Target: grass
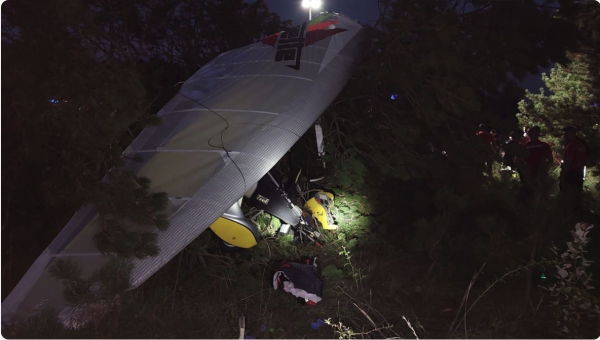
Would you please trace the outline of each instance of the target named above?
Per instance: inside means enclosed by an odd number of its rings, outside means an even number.
[[[328,338],[337,337],[336,329],[326,325],[316,330],[311,329],[311,323],[317,320],[333,319],[345,322],[359,333],[366,335],[380,326],[372,327],[373,320],[366,319],[364,313],[374,313],[373,308],[359,299],[365,296],[366,289],[358,289],[357,272],[362,268],[359,264],[351,262],[349,253],[338,239],[335,234],[328,235],[324,248],[318,248],[311,244],[293,244],[291,239],[268,236],[256,247],[232,256],[220,254],[209,233],[205,233],[149,280],[136,290],[127,292],[122,296],[121,311],[104,316],[95,327],[89,326],[79,330],[65,330],[48,314],[33,318],[8,332],[13,337],[43,337],[45,333],[67,338],[75,337],[86,338],[232,338],[239,333],[237,318],[243,314],[246,318],[246,334],[262,338]],[[323,300],[316,307],[302,306],[290,295],[274,290],[272,286],[273,265],[280,259],[296,259],[303,255],[319,256],[318,264],[320,268],[334,268],[338,275],[328,276],[323,294]],[[259,215],[255,219],[263,235],[271,235],[278,221]],[[392,328],[386,323],[378,333]],[[374,320],[380,321],[377,316],[373,316]]]
[[[323,231],[322,249],[310,244],[294,244],[291,239],[273,236],[280,222],[265,214],[253,214],[264,238],[258,246],[231,256],[220,253],[210,233],[205,233],[139,288],[122,295],[120,308],[99,319],[97,323],[78,330],[66,330],[52,320],[52,314],[48,313],[3,330],[3,335],[14,338],[234,338],[239,336],[238,317],[245,316],[246,334],[262,339],[301,338],[463,338],[561,337],[555,326],[554,311],[537,286],[547,284],[540,278],[541,268],[528,264],[550,256],[547,250],[552,241],[562,245],[561,232],[535,228],[549,228],[556,219],[539,211],[527,215],[528,210],[503,210],[489,202],[509,201],[514,189],[492,180],[486,200],[470,205],[479,212],[476,216],[462,215],[451,233],[439,235],[440,242],[433,248],[428,242],[417,243],[414,222],[424,214],[407,215],[411,206],[406,207],[402,228],[375,213],[374,202],[365,203],[362,196],[341,193],[336,201],[336,213],[341,222],[339,231]],[[325,283],[322,301],[315,307],[300,306],[292,296],[271,287],[274,264],[282,259],[295,260],[304,255],[319,257],[318,264]],[[329,322],[318,329],[310,328],[318,318]],[[435,212],[426,217],[431,221],[443,221]],[[342,214],[355,222],[341,220]],[[463,303],[467,286],[469,299]],[[551,277],[551,268],[547,268],[546,277]],[[536,224],[527,223],[533,216]]]
[[[90,326],[80,330],[67,330],[41,317],[11,332],[12,337],[25,338],[59,337],[64,338],[232,338],[238,335],[238,316],[246,316],[246,334],[263,339],[290,338],[378,338],[387,337],[416,338],[415,334],[424,338],[449,336],[446,329],[456,314],[465,285],[459,290],[455,282],[437,277],[433,280],[422,280],[426,266],[415,266],[414,260],[397,252],[369,267],[362,289],[357,287],[349,268],[343,266],[345,259],[330,248],[318,249],[311,245],[292,245],[294,253],[319,255],[321,268],[334,266],[343,273],[341,277],[324,279],[326,284],[322,301],[315,307],[303,307],[291,296],[271,287],[272,262],[261,260],[254,254],[240,254],[230,263],[210,245],[208,239],[208,256],[203,255],[207,268],[203,267],[198,251],[189,248],[138,289],[123,295],[121,310],[104,318],[96,327]],[[496,333],[489,331],[489,321],[476,313],[469,313],[469,337],[510,336],[515,329],[508,328],[506,315],[510,315],[511,305],[502,305],[502,300],[509,301],[503,291],[518,289],[519,283],[511,280],[503,289],[494,288],[476,305],[472,303],[468,306],[489,314]],[[328,320],[332,323],[314,331],[310,326],[318,319]],[[372,259],[363,254],[362,261],[358,255],[355,265],[360,266]],[[479,281],[474,285],[472,295],[484,289],[484,283]],[[277,247],[277,240],[269,240],[271,249]],[[266,241],[264,248],[254,250],[260,254],[268,249]],[[462,327],[458,327],[456,337],[462,337]]]

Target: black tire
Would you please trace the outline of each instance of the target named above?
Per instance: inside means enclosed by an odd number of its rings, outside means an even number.
[[[235,253],[239,252],[244,249],[243,248],[237,247],[230,244],[217,237],[217,245],[219,249],[222,253]]]

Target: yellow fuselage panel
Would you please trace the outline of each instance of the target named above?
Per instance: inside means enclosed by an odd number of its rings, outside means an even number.
[[[328,219],[328,212],[321,204],[317,202],[315,198],[312,198],[307,201],[305,206],[321,224],[324,229],[335,229],[335,227],[330,225]],[[326,195],[333,201],[333,195],[330,193],[322,193]]]
[[[253,233],[245,226],[234,221],[221,217],[219,217],[210,227],[213,232],[222,240],[234,246],[242,248],[250,248],[257,245],[257,240]]]

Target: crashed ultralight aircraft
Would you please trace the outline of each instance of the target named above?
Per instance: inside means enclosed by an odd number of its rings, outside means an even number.
[[[365,39],[364,27],[349,18],[333,13],[325,13],[309,22],[271,36],[251,45],[223,53],[198,71],[182,86],[178,94],[160,110],[161,126],[146,127],[124,153],[127,159],[141,155],[142,162],[129,160],[124,168],[151,180],[151,190],[168,192],[170,227],[165,231],[157,231],[160,253],[153,257],[132,260],[131,287],[139,286],[181,251],[220,217],[270,170],[311,126],[334,99],[349,79],[352,65],[361,53]],[[107,262],[110,256],[99,252],[93,242],[97,214],[93,205],[83,205],[65,227],[37,259],[17,285],[2,303],[2,323],[25,318],[46,307],[56,309],[66,320],[72,308],[63,300],[61,283],[47,271],[55,258],[71,259],[83,268],[83,275],[87,276]]]

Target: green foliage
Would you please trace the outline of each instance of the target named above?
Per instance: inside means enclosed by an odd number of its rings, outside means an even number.
[[[117,169],[109,173],[107,182],[101,183],[99,188],[91,194],[90,201],[94,203],[98,209],[99,214],[107,216],[119,220],[123,220],[127,219],[140,226],[154,226],[161,230],[165,230],[168,226],[168,218],[164,212],[167,207],[168,199],[166,192],[153,193],[149,192],[150,186],[150,180],[146,178],[140,178],[129,172]]]
[[[33,252],[40,253],[60,229],[45,222],[54,221],[61,225],[82,203],[97,202],[107,214],[106,220],[116,219],[121,224],[131,223],[165,229],[169,225],[161,211],[167,199],[164,193],[149,193],[133,184],[134,178],[114,171],[123,165],[122,152],[145,126],[160,124],[160,118],[154,114],[178,92],[174,85],[187,78],[220,53],[249,44],[278,31],[289,23],[270,11],[263,1],[249,2],[234,0],[173,1],[137,0],[127,2],[101,1],[69,1],[47,2],[35,0],[25,0],[3,5],[2,46],[5,64],[11,66],[2,71],[2,82],[13,84],[2,89],[2,110],[10,113],[3,116],[3,141],[12,161],[2,168],[3,188],[3,217],[12,217],[3,221],[3,229],[18,233],[26,229],[17,241],[27,242],[32,229],[42,237]],[[130,249],[118,252],[142,257],[156,253],[149,233],[130,234],[112,232],[119,239],[113,248],[147,248],[146,250]],[[107,173],[112,179],[107,182],[100,182]]]
[[[294,242],[294,236],[290,234],[289,235],[270,237],[264,237],[262,241],[256,246],[249,249],[249,253],[254,257],[260,261],[267,262],[272,259],[285,259],[298,257],[296,245]]]
[[[339,269],[335,266],[335,265],[331,264],[322,269],[322,275],[327,279],[333,281],[337,281],[342,279],[343,277],[343,271]]]
[[[541,88],[539,95],[526,91],[526,100],[522,100],[519,104],[519,112],[516,116],[523,126],[539,125],[543,131],[542,139],[550,144],[557,155],[562,159],[562,149],[564,142],[562,135],[562,128],[573,125],[578,131],[578,136],[584,140],[588,149],[588,170],[584,187],[586,192],[597,202],[600,194],[595,184],[599,181],[594,170],[600,163],[600,107],[600,92],[598,88],[598,79],[600,79],[600,68],[599,63],[600,49],[588,47],[577,48],[568,54],[570,61],[566,63],[556,64],[549,74],[543,74],[542,78],[549,91],[548,94]],[[585,27],[582,22],[588,14],[600,14],[600,9],[596,4],[584,6],[586,12],[573,14],[582,25],[579,30],[584,32],[591,27]]]
[[[325,323],[335,329],[335,331],[338,335],[338,339],[355,339],[356,333],[352,328],[345,325],[341,322],[335,323],[330,319],[332,318],[325,319]]]
[[[353,264],[351,260],[352,256],[350,251],[344,246],[342,246],[342,250],[338,254],[344,256],[346,263],[343,265],[350,268],[350,275],[355,282],[357,288],[362,288],[362,281],[367,277],[363,273],[362,268],[358,267]]]
[[[68,282],[75,282],[80,280],[82,272],[82,268],[74,263],[74,262],[69,260],[57,259],[53,264],[49,271],[52,275]]]
[[[455,228],[458,222],[465,223],[459,219],[465,211],[469,208],[469,203],[467,198],[458,194],[448,187],[444,187],[436,191],[431,203],[434,209],[429,218],[419,218],[414,224],[415,229],[414,240],[414,246],[418,249],[426,250],[432,256],[436,252],[441,241],[454,237],[458,237],[461,235],[449,235],[448,231]]]
[[[371,33],[376,39],[339,99],[325,113],[330,159],[334,162],[343,186],[347,187],[352,181],[362,185],[362,167],[348,163],[347,159],[355,159],[392,180],[435,180],[452,182],[455,173],[463,166],[474,166],[478,159],[474,134],[477,125],[483,121],[499,120],[497,108],[492,105],[484,106],[492,100],[516,103],[520,94],[515,83],[507,77],[510,72],[520,79],[539,65],[546,67],[548,55],[552,60],[561,58],[560,45],[566,41],[571,31],[566,23],[547,15],[532,0],[517,4],[512,2],[503,3],[459,1],[455,6],[429,1],[385,1],[386,15]],[[465,7],[473,6],[473,10],[466,12]],[[391,101],[390,94],[398,95]]]
[[[281,226],[281,221],[276,217],[267,213],[261,212],[254,217],[253,221],[260,231],[261,235],[266,236],[275,236]]]
[[[58,319],[55,311],[48,309],[44,309],[39,313],[33,315],[21,322],[10,325],[2,324],[2,335],[6,338],[21,338],[38,339],[61,338],[65,339],[75,337],[69,330],[65,329],[61,322]]]
[[[359,188],[365,183],[365,179],[364,179],[367,169],[363,162],[356,158],[345,158],[336,164],[336,173],[335,180],[338,185],[344,189],[355,188]]]
[[[130,273],[133,267],[130,262],[114,258],[112,258],[108,263],[104,265],[92,275],[90,280],[99,283],[103,290],[102,294],[109,297],[122,293],[130,288]]]
[[[373,202],[377,199],[374,197],[369,197],[365,195],[354,194],[347,192],[339,192],[337,196],[332,210],[333,216],[338,226],[337,234],[337,238],[350,249],[365,241],[370,232],[370,229],[374,221],[372,216],[373,210]]]
[[[127,231],[123,225],[113,220],[106,220],[101,222],[101,229],[95,234],[93,239],[96,246],[103,254],[113,253],[126,258],[132,257],[143,258],[157,255],[160,249],[157,244],[157,235],[152,232],[145,232]]]
[[[506,283],[505,279],[520,275],[524,271],[529,269],[532,267],[549,265],[554,263],[553,261],[543,261],[532,263],[522,266],[521,265],[514,269],[506,272],[501,277],[497,278],[492,282],[487,284],[487,287],[479,295],[464,313],[460,320],[456,323],[453,322],[450,328],[450,337],[454,334],[462,323],[466,320],[467,316],[470,312],[478,303],[481,299],[485,296],[497,285],[501,283]],[[476,275],[474,279],[478,276]]]
[[[474,270],[487,260],[485,275],[504,273],[504,267],[517,267],[486,287],[468,286],[478,298],[457,316],[459,330],[464,322],[470,337],[544,337],[551,331],[545,320],[554,321],[544,308],[530,312],[535,292],[522,299],[525,284],[511,282],[507,290],[491,289],[506,279],[540,266],[529,258],[559,235],[553,195],[532,207],[517,203],[514,193],[515,179],[482,175],[483,163],[473,132],[481,121],[501,122],[521,93],[508,74],[520,79],[529,72],[561,57],[563,37],[571,32],[566,20],[550,16],[546,3],[501,1],[444,3],[428,1],[382,1],[386,15],[370,33],[375,39],[344,91],[322,118],[326,134],[328,169],[334,169],[325,185],[337,193],[334,212],[339,229],[323,232],[324,249],[293,243],[292,236],[268,237],[244,254],[229,256],[210,252],[210,243],[201,239],[131,295],[124,295],[123,313],[110,315],[86,337],[211,337],[224,338],[236,336],[238,330],[229,323],[243,313],[250,316],[249,335],[259,334],[259,324],[282,331],[281,337],[380,337],[373,325],[349,307],[359,298],[369,302],[368,314],[390,317],[390,324],[401,325],[404,311],[412,311],[425,324],[419,329],[433,338],[448,337],[448,313],[461,312],[460,299]],[[174,86],[217,54],[255,40],[282,22],[267,10],[263,1],[135,1],[116,4],[72,2],[61,12],[58,4],[23,1],[7,17],[22,27],[23,38],[9,50],[9,62],[16,67],[2,78],[18,89],[8,94],[10,108],[8,141],[17,152],[4,180],[10,184],[9,193],[29,192],[14,205],[49,194],[58,202],[92,196],[104,212],[97,242],[104,251],[139,257],[152,255],[153,233],[129,234],[130,223],[163,228],[160,212],[164,197],[147,192],[149,182],[124,173],[106,183],[98,184],[103,174],[118,164],[119,152],[152,118],[148,118],[173,95]],[[279,258],[296,258],[306,253],[318,254],[326,282],[322,309],[301,309],[287,296],[270,288],[270,263]],[[56,262],[56,270],[69,282],[71,301],[92,301],[96,286],[114,286],[108,297],[124,287],[126,279],[101,280],[116,267],[87,280],[78,278],[81,271],[73,264]],[[55,86],[62,97],[77,92],[78,101],[94,109],[88,117],[62,104],[45,109]],[[323,311],[339,314],[334,328],[307,333],[310,322],[323,316]],[[588,78],[566,80],[577,104],[588,99],[581,81],[598,82],[591,70]],[[557,119],[568,119],[569,112],[561,109],[570,97],[564,95],[553,104],[534,104],[531,110],[557,112]],[[255,218],[262,232],[272,236],[281,222],[262,214]],[[30,65],[39,74],[47,74],[46,64],[54,64],[51,82],[23,77]],[[86,77],[99,76],[92,89],[87,87]],[[589,53],[585,68],[593,69],[594,56]],[[568,65],[556,78],[568,76]],[[569,1],[561,2],[561,12],[569,7]],[[581,22],[594,23],[592,13]],[[73,38],[60,44],[60,35]],[[594,40],[593,32],[586,32],[586,39]],[[35,57],[31,65],[23,55]],[[397,338],[413,337],[410,331]],[[82,28],[70,32],[65,26]],[[85,71],[97,63],[96,71]],[[128,88],[127,96],[116,96]],[[44,179],[31,184],[32,178]]]
[[[165,230],[169,225],[168,217],[165,212],[167,206],[168,198],[166,192],[150,193],[150,180],[146,178],[140,178],[129,172],[118,169],[114,169],[109,173],[107,182],[100,183],[98,189],[90,194],[90,201],[94,203],[98,210],[98,221],[100,228],[94,236],[94,243],[101,252],[118,254],[118,256],[143,258],[157,255],[159,251],[157,243],[157,235],[151,231],[145,232],[132,230],[133,227],[155,227],[160,230]]]
[[[93,18],[55,3],[44,3],[37,1],[25,1],[9,5],[4,9],[10,25],[18,27],[18,34],[2,35],[6,61],[12,66],[1,77],[14,85],[2,93],[8,98],[3,107],[19,113],[5,117],[11,128],[6,130],[7,144],[14,153],[15,158],[8,169],[16,197],[23,199],[30,197],[37,201],[36,195],[46,200],[42,205],[60,206],[64,204],[78,206],[87,194],[95,188],[103,174],[119,163],[119,150],[123,148],[122,137],[127,128],[144,115],[145,90],[133,65],[118,57],[97,60],[96,53],[75,36],[69,33],[69,27],[82,25],[82,34],[93,35],[86,25]],[[41,178],[32,182],[34,190],[17,190],[33,177]],[[50,99],[60,100],[57,104],[48,103]],[[37,14],[33,17],[24,14],[28,12]]]
[[[585,334],[581,332],[582,328],[589,328],[589,324],[595,322],[597,326],[591,329],[597,329],[600,324],[600,301],[593,295],[592,276],[590,269],[592,262],[586,259],[587,247],[591,239],[587,236],[594,225],[579,223],[575,226],[575,231],[571,231],[573,242],[567,242],[568,249],[560,256],[555,276],[557,282],[548,287],[543,287],[551,297],[551,304],[557,308],[557,325],[560,330],[571,337],[579,337]],[[558,257],[558,247],[553,247],[554,254]]]
[[[594,57],[582,54],[570,54],[572,61],[567,66],[558,64],[551,71],[549,75],[545,74],[541,77],[551,93],[546,95],[543,89],[537,94],[526,91],[527,101],[523,100],[519,104],[519,111],[517,117],[523,126],[531,126],[538,125],[542,127],[544,136],[557,152],[562,151],[562,128],[569,126],[577,126],[580,130],[581,136],[585,139],[591,150],[595,150],[600,141],[600,131],[598,125],[600,121],[600,108],[593,106],[600,101],[600,97],[592,87],[593,81],[599,76],[590,74],[589,64]],[[593,151],[589,154],[594,155]]]
[[[130,285],[130,273],[133,267],[131,263],[125,260],[113,257],[109,261],[96,271],[87,279],[82,278],[82,270],[81,266],[72,260],[59,258],[54,260],[49,271],[53,276],[61,281],[64,286],[63,293],[64,300],[71,305],[76,306],[100,303],[109,303],[118,295],[129,289]]]
[[[94,295],[93,297],[92,288],[93,282],[84,281],[81,277],[81,267],[71,260],[56,259],[49,271],[54,277],[60,280],[65,284],[65,288],[63,290],[63,296],[66,302],[72,305],[77,305],[81,304],[92,303],[96,301]]]
[[[589,165],[597,165],[599,161],[598,156],[600,141],[600,91],[598,85],[600,77],[600,49],[597,42],[600,30],[590,19],[598,16],[600,12],[600,6],[592,1],[564,5],[564,11],[558,15],[575,23],[578,36],[568,54],[568,61],[558,63],[551,70],[549,74],[543,74],[542,79],[548,89],[548,93],[542,88],[538,94],[526,91],[526,99],[520,102],[517,117],[521,125],[526,126],[539,125],[546,134],[544,136],[557,152],[561,152],[562,140],[562,128],[568,126],[574,126],[579,129],[580,136],[585,140],[590,151]]]
[[[283,258],[289,258],[297,254],[297,251],[294,242],[294,236],[289,234],[282,237],[275,238],[273,243],[270,243],[273,245],[272,249],[276,257]]]

